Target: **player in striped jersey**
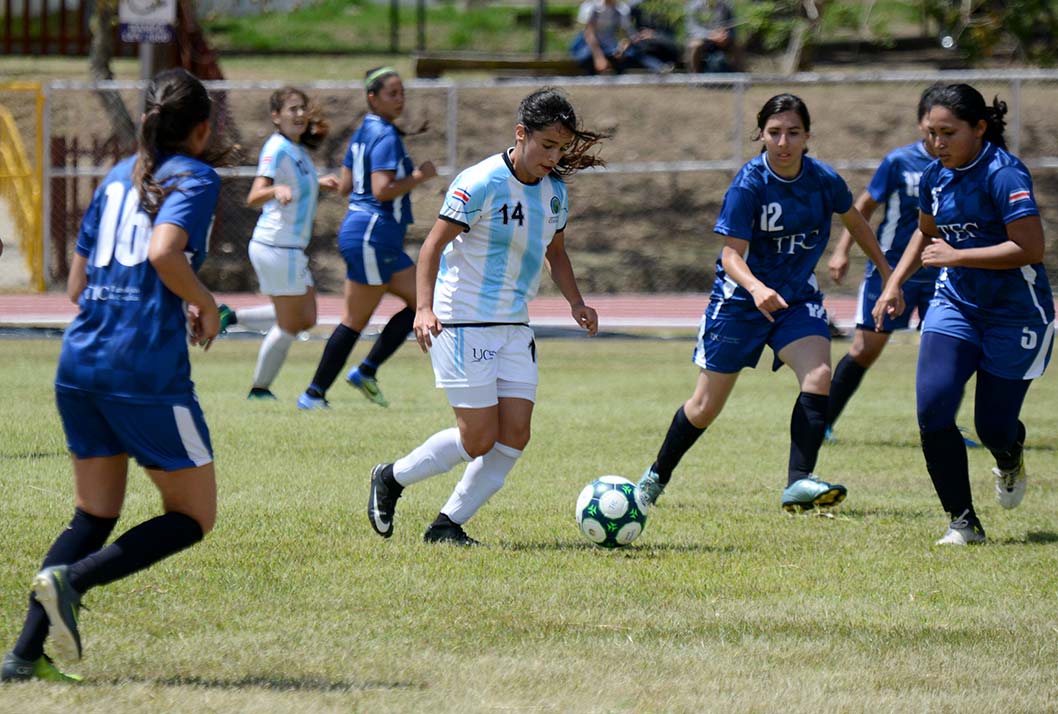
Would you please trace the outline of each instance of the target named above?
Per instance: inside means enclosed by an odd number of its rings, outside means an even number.
[[[183,70],[171,70],[158,75],[148,87],[137,155],[118,163],[100,185],[83,219],[67,290],[80,309],[64,336],[55,382],[56,398],[74,470],[76,505],[74,517],[52,545],[33,583],[34,593],[22,632],[13,650],[4,657],[0,679],[9,680],[38,678],[70,681],[44,654],[45,635],[50,631],[52,649],[71,661],[81,657],[78,617],[81,597],[88,589],[123,578],[200,541],[213,526],[216,509],[216,486],[210,436],[191,381],[187,339],[207,347],[220,329],[217,303],[195,274],[208,253],[208,236],[219,194],[220,178],[208,164],[211,101],[202,83]],[[161,493],[164,514],[133,527],[104,548],[124,502],[130,454],[143,466]]]
[[[824,481],[813,474],[824,433],[830,378],[830,331],[814,271],[828,241],[833,214],[837,214],[863,250],[876,263],[884,281],[891,271],[869,226],[855,207],[846,182],[829,166],[806,155],[810,128],[810,115],[802,99],[787,93],[770,98],[757,115],[758,136],[764,144],[761,154],[741,168],[727,192],[714,231],[724,238],[710,301],[703,318],[693,359],[700,370],[694,393],[677,411],[654,462],[638,482],[647,503],[655,504],[683,456],[721,412],[743,368],[756,366],[766,345],[774,351],[773,369],[789,364],[801,388],[791,416],[787,486],[780,497],[783,509],[793,512],[837,504],[846,497],[846,487]]]
[[[311,383],[298,400],[299,409],[327,408],[326,393],[339,374],[384,294],[389,292],[401,298],[407,306],[392,316],[362,363],[347,374],[347,382],[378,406],[389,406],[376,380],[377,369],[402,345],[413,327],[415,301],[415,270],[413,262],[403,249],[406,228],[412,221],[410,191],[436,175],[434,164],[429,160],[415,168],[403,145],[401,131],[393,124],[403,113],[405,100],[402,81],[394,68],[382,67],[368,71],[365,83],[369,112],[351,139],[341,171],[339,192],[350,197],[349,207],[338,234],[338,245],[347,267],[344,289],[344,311],[340,323],[329,338]]]
[[[383,537],[391,536],[396,502],[405,487],[470,462],[451,496],[424,535],[424,541],[475,545],[462,527],[501,486],[528,442],[538,379],[535,336],[529,325],[528,303],[536,294],[544,265],[570,305],[573,321],[593,335],[597,330],[597,313],[583,302],[564,242],[569,206],[564,177],[602,162],[590,152],[602,136],[580,128],[572,106],[560,92],[547,88],[529,94],[519,105],[514,146],[460,173],[450,186],[438,218],[421,250],[415,334],[422,349],[430,354],[438,387],[445,389],[459,426],[436,433],[407,455],[390,464],[380,464],[372,470],[368,514],[372,528]]]
[[[975,426],[979,439],[997,460],[994,470],[996,498],[1004,509],[1019,506],[1027,483],[1023,450],[1027,430],[1018,417],[1031,380],[1041,376],[1050,358],[1053,342],[1054,302],[1043,264],[1044,234],[1030,175],[1023,162],[1006,150],[1003,133],[1006,105],[996,98],[990,107],[975,87],[953,83],[931,94],[926,119],[931,144],[939,159],[928,166],[921,178],[919,195],[920,225],[873,310],[876,322],[901,313],[905,306],[899,287],[922,265],[940,268],[935,294],[923,325],[916,380],[918,421],[927,470],[951,524],[938,544],[963,545],[987,540],[973,505],[966,448],[954,420],[968,379],[976,373]]]
[[[339,179],[333,175],[318,177],[309,149],[318,148],[327,136],[328,126],[300,89],[285,87],[274,92],[270,99],[270,114],[276,129],[262,147],[256,176],[246,200],[250,208],[264,207],[249,245],[249,253],[262,293],[270,296],[272,304],[230,312],[228,324],[240,323],[252,328],[258,326],[267,332],[259,352],[249,399],[276,399],[269,389],[299,332],[312,328],[316,323],[316,294],[306,252],[311,237],[319,190],[338,191]]]
[[[856,207],[868,221],[878,207],[884,206],[884,215],[876,233],[890,268],[896,265],[918,225],[918,188],[922,171],[935,159],[931,145],[926,139],[925,115],[929,106],[929,96],[934,86],[923,91],[918,104],[918,120],[923,139],[892,151],[883,159],[866,190],[856,201]],[[879,357],[894,330],[908,328],[912,311],[908,309],[900,316],[888,317],[877,327],[871,313],[882,287],[882,280],[873,263],[868,260],[858,294],[855,331],[851,348],[834,369],[826,423],[828,436],[846,404],[858,388],[865,373]],[[939,270],[924,266],[903,285],[904,302],[917,311],[920,322],[925,315]],[[837,283],[841,283],[847,273],[852,236],[844,229],[828,263],[831,278]]]

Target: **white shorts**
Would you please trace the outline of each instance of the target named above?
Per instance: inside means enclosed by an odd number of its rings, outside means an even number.
[[[479,408],[496,405],[501,397],[523,398],[534,402],[538,380],[535,339],[532,329],[524,325],[499,325],[480,327],[445,327],[439,336],[433,337],[430,352],[437,387],[445,389],[452,407]]]
[[[308,257],[301,248],[285,248],[270,246],[260,242],[251,240],[249,244],[249,257],[258,278],[261,294],[273,296],[284,296],[303,295],[315,284],[308,268]]]

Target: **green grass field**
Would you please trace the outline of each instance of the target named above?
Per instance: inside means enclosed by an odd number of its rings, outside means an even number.
[[[989,454],[973,449],[970,458],[979,511],[992,543],[965,549],[932,547],[946,525],[922,463],[914,414],[915,336],[899,335],[868,378],[839,425],[839,443],[824,447],[818,472],[849,487],[849,499],[832,517],[788,516],[778,508],[787,455],[789,411],[798,390],[790,372],[746,371],[726,411],[686,458],[637,543],[614,553],[591,546],[576,530],[572,509],[580,488],[597,475],[614,472],[634,479],[652,459],[673,413],[694,384],[690,339],[673,341],[548,339],[539,344],[542,380],[532,442],[504,488],[467,526],[488,547],[472,550],[422,544],[421,534],[453,487],[457,474],[438,477],[404,492],[391,541],[378,539],[366,522],[367,475],[372,464],[399,456],[454,420],[423,356],[410,344],[379,375],[393,407],[382,411],[339,382],[328,413],[298,413],[292,402],[312,372],[323,342],[297,343],[275,389],[284,401],[267,404],[245,402],[257,342],[227,339],[192,359],[199,392],[212,432],[220,484],[219,526],[204,543],[134,577],[90,592],[82,621],[84,686],[28,684],[0,687],[0,712],[706,712],[1045,712],[1058,710],[1057,491],[1053,476],[1058,469],[1058,381],[1052,371],[1032,388],[1023,415],[1029,427],[1030,492],[1020,510],[1005,512],[993,501]],[[8,649],[20,628],[28,583],[48,545],[72,512],[70,471],[50,388],[59,341],[2,340],[0,452],[0,641]],[[136,469],[119,531],[156,512],[157,494]]]

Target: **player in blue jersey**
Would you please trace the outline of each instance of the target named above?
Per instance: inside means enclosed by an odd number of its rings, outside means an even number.
[[[929,107],[929,96],[934,86],[923,91],[918,104],[918,120],[923,139],[892,151],[883,159],[866,190],[856,201],[855,206],[868,221],[877,208],[884,206],[884,214],[876,234],[890,268],[896,265],[918,225],[918,187],[922,171],[935,159],[931,145],[926,139],[925,115]],[[908,328],[912,309],[896,317],[886,317],[881,326],[876,326],[871,312],[882,288],[882,278],[872,262],[868,261],[858,295],[855,331],[851,348],[834,369],[826,422],[828,434],[847,403],[858,388],[864,375],[881,354],[894,330]],[[903,285],[904,303],[916,310],[921,321],[927,311],[939,270],[924,266]],[[838,284],[847,274],[852,237],[846,229],[840,237],[828,263],[831,278]]]
[[[592,152],[601,135],[581,129],[572,106],[562,94],[548,87],[531,94],[520,103],[513,147],[463,171],[450,185],[443,207],[422,248],[414,329],[422,351],[429,351],[438,387],[445,389],[458,426],[435,433],[413,451],[391,464],[379,464],[372,470],[367,518],[381,537],[391,536],[396,502],[405,487],[470,462],[450,498],[424,534],[424,541],[474,545],[462,526],[500,489],[528,442],[538,380],[535,337],[529,325],[528,304],[536,294],[544,265],[571,307],[572,319],[590,334],[597,333],[597,313],[583,302],[564,242],[569,206],[564,178],[581,169],[602,163]]]
[[[262,147],[256,177],[247,196],[247,205],[252,208],[264,207],[249,245],[249,253],[262,293],[270,296],[272,304],[228,312],[226,323],[243,325],[266,332],[258,357],[249,399],[275,399],[270,387],[278,373],[297,334],[314,326],[317,318],[316,294],[306,252],[311,237],[319,190],[334,191],[339,190],[339,178],[333,175],[318,177],[309,150],[320,147],[328,132],[328,124],[302,90],[284,86],[270,97],[270,114],[276,130]],[[221,306],[222,316],[227,307]]]
[[[403,249],[406,228],[412,221],[410,190],[437,175],[435,165],[429,160],[415,168],[403,145],[400,131],[394,124],[404,111],[404,88],[399,76],[393,68],[383,67],[368,71],[365,84],[370,111],[351,140],[343,163],[339,191],[350,196],[349,208],[339,232],[338,245],[347,267],[344,291],[345,304],[341,322],[328,340],[311,383],[297,401],[301,409],[327,408],[325,395],[344,365],[384,294],[389,292],[401,298],[407,306],[391,317],[365,359],[347,375],[347,382],[361,391],[370,401],[383,407],[388,406],[376,379],[377,370],[403,343],[412,329],[415,304],[415,266]]]
[[[206,162],[212,102],[201,83],[182,69],[160,73],[148,87],[136,155],[117,164],[99,186],[82,222],[67,289],[80,310],[65,333],[55,381],[56,398],[73,464],[76,500],[74,518],[53,543],[34,582],[29,611],[19,639],[3,660],[2,679],[68,679],[44,654],[45,635],[50,634],[52,651],[72,661],[81,658],[78,618],[81,598],[88,589],[123,578],[200,541],[213,527],[216,509],[216,488],[210,436],[190,378],[187,339],[207,348],[219,330],[218,309],[213,297],[195,275],[208,250],[208,236],[219,194],[220,178]],[[130,454],[142,465],[162,495],[163,514],[134,527],[103,548],[122,510]]]
[[[922,173],[919,195],[920,225],[874,308],[875,321],[901,314],[905,306],[899,287],[921,266],[941,268],[935,294],[923,324],[916,383],[918,421],[927,470],[951,524],[937,544],[983,543],[987,538],[973,506],[966,449],[954,420],[968,379],[976,373],[975,426],[980,441],[995,456],[995,493],[1002,508],[1015,508],[1023,499],[1027,480],[1023,453],[1026,431],[1018,416],[1031,381],[1042,374],[1050,358],[1053,341],[1054,302],[1043,264],[1044,235],[1030,175],[1024,164],[1004,148],[1005,104],[996,98],[989,107],[977,89],[965,84],[951,84],[931,95],[926,118],[930,141],[938,158]]]
[[[884,282],[891,271],[869,226],[857,209],[845,181],[829,166],[806,155],[810,129],[809,111],[801,99],[787,93],[770,98],[756,117],[763,152],[740,169],[726,195],[714,231],[724,239],[710,300],[703,317],[693,358],[700,370],[694,394],[678,409],[653,465],[648,468],[639,482],[647,503],[655,504],[682,457],[721,412],[743,367],[755,367],[766,345],[775,352],[773,370],[785,363],[792,368],[802,389],[792,412],[788,483],[780,501],[784,509],[792,512],[835,505],[846,497],[846,487],[821,480],[813,473],[824,434],[830,377],[830,333],[814,271],[828,241],[832,217],[836,213],[859,246],[878,264]]]

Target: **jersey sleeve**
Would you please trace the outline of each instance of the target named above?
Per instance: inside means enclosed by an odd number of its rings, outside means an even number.
[[[188,236],[187,251],[197,253],[205,251],[208,232],[219,197],[220,180],[218,175],[211,169],[207,172],[196,173],[190,176],[181,176],[178,187],[166,197],[154,221],[155,226],[165,223],[176,225],[185,231]]]
[[[1028,172],[1014,166],[1004,166],[992,174],[989,189],[995,207],[1004,224],[1008,224],[1020,218],[1030,216],[1039,215],[1039,210],[1035,200],[1031,178]]]
[[[844,179],[835,172],[829,175],[829,180],[833,210],[838,214],[845,214],[852,208],[854,200],[851,191]]]
[[[106,182],[103,182],[96,191],[91,202],[82,219],[75,249],[76,253],[84,257],[88,257],[97,241],[102,205],[105,199],[105,192]]]
[[[461,225],[466,232],[480,218],[486,195],[487,183],[473,178],[466,171],[458,176],[449,187],[439,214],[439,218]]]
[[[867,191],[871,198],[875,203],[884,204],[888,196],[892,193],[894,185],[893,177],[895,172],[895,164],[892,160],[892,154],[885,157],[877,169],[867,187]]]
[[[400,167],[404,154],[402,143],[395,130],[384,132],[370,148],[371,172],[382,171],[395,171]]]
[[[278,163],[280,142],[269,139],[265,144],[262,149],[259,159],[256,176],[274,179],[276,172],[276,164]]]
[[[918,203],[920,212],[924,214],[934,216],[933,195],[932,188],[937,176],[937,172],[935,168],[940,162],[928,165],[921,175],[919,186]]]
[[[754,192],[747,187],[739,186],[731,186],[725,194],[720,213],[714,228],[715,233],[748,241],[752,239],[754,223],[758,212],[759,202]]]
[[[561,190],[558,197],[560,202],[559,219],[558,223],[559,227],[556,232],[564,231],[568,223],[569,211],[569,201],[568,192],[563,182],[560,182]]]

